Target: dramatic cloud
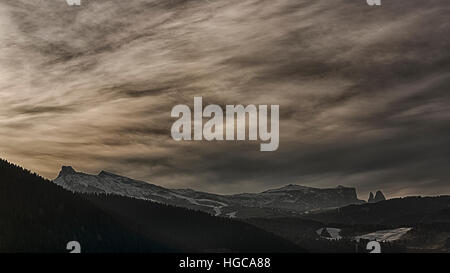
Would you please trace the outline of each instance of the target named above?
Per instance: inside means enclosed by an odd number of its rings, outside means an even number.
[[[342,184],[357,187],[362,198],[370,191],[383,189],[389,197],[414,194],[449,194],[450,124],[450,26],[448,19],[450,4],[449,0],[385,0],[380,8],[368,6],[365,0],[126,0],[83,0],[81,6],[68,6],[64,0],[0,0],[0,156],[31,169],[49,178],[54,178],[62,165],[71,165],[80,171],[97,172],[103,169],[170,187],[187,187],[221,193],[257,191],[292,183],[324,187]],[[280,148],[277,152],[261,153],[258,142],[175,142],[170,138],[171,108],[177,104],[193,105],[193,96],[203,96],[204,104],[280,104]]]

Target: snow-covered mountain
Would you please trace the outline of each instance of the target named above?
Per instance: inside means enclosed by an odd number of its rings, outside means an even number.
[[[260,193],[247,193],[231,195],[221,195],[202,192],[189,189],[169,189],[142,181],[132,179],[103,171],[96,175],[87,174],[75,171],[72,167],[64,166],[54,182],[68,190],[85,193],[97,193],[114,194],[149,200],[155,202],[204,211],[217,216],[233,217],[265,217],[290,216],[316,210],[345,206],[345,205],[362,203],[363,201],[357,199],[356,189],[340,186],[335,188],[321,189],[296,185],[288,185],[281,188],[268,190]]]

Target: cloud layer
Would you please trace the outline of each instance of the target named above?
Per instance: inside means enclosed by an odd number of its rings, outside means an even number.
[[[332,0],[263,0],[84,0],[81,7],[68,6],[63,0],[0,0],[0,155],[50,178],[55,177],[61,165],[72,165],[81,171],[96,172],[103,169],[170,187],[187,187],[221,193],[257,191],[290,183],[318,186],[335,186],[341,184],[358,187],[360,195],[381,188],[390,196],[450,193],[448,162],[450,158],[450,26],[448,19],[450,4],[449,0],[409,0],[383,1],[382,7],[369,7],[364,1]],[[280,104],[280,147],[277,152],[260,153],[258,143],[202,142],[175,142],[170,138],[171,108],[178,103],[193,105],[193,96],[203,96],[204,104]]]

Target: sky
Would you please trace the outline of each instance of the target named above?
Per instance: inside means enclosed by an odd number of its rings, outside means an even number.
[[[189,188],[223,194],[261,191],[293,183],[317,187],[353,186],[357,188],[360,198],[366,199],[369,192],[381,189],[388,197],[450,194],[450,19],[450,0],[383,0],[381,7],[371,7],[363,0],[83,0],[81,6],[68,6],[64,0],[0,0],[0,156],[51,179],[55,178],[63,165],[70,165],[79,171],[94,173],[104,170],[171,188]],[[193,105],[193,96],[202,96],[204,104],[280,105],[280,146],[276,152],[259,152],[259,142],[173,141],[169,130],[176,119],[170,117],[171,108],[178,104]]]

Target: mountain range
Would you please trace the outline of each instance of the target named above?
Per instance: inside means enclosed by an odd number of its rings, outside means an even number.
[[[87,174],[75,171],[71,166],[63,166],[58,176],[53,182],[68,190],[81,193],[106,193],[142,199],[164,204],[204,211],[216,216],[224,216],[234,218],[294,216],[314,211],[364,203],[364,201],[358,199],[355,188],[341,186],[322,189],[291,184],[280,188],[268,190],[258,193],[246,193],[230,195],[221,195],[186,189],[169,189],[142,181],[132,179],[101,170],[98,175]]]
[[[380,240],[383,252],[450,252],[450,196],[422,197],[418,196],[376,201],[366,202],[357,199],[355,189],[340,186],[332,189],[320,189],[295,185],[291,185],[258,193],[229,195],[217,195],[186,189],[169,189],[103,171],[96,175],[80,173],[69,167],[63,167],[55,181],[50,181],[6,161],[0,159],[0,242],[0,252],[67,252],[66,245],[69,241],[79,241],[84,252],[305,252],[353,252],[357,249],[364,250],[368,238]]]
[[[215,217],[203,212],[185,209],[118,195],[70,192],[31,172],[1,159],[0,162],[0,252],[69,252],[65,249],[68,242],[75,241],[80,242],[82,252],[224,252],[304,252],[302,248],[291,242],[250,224],[222,217]]]

